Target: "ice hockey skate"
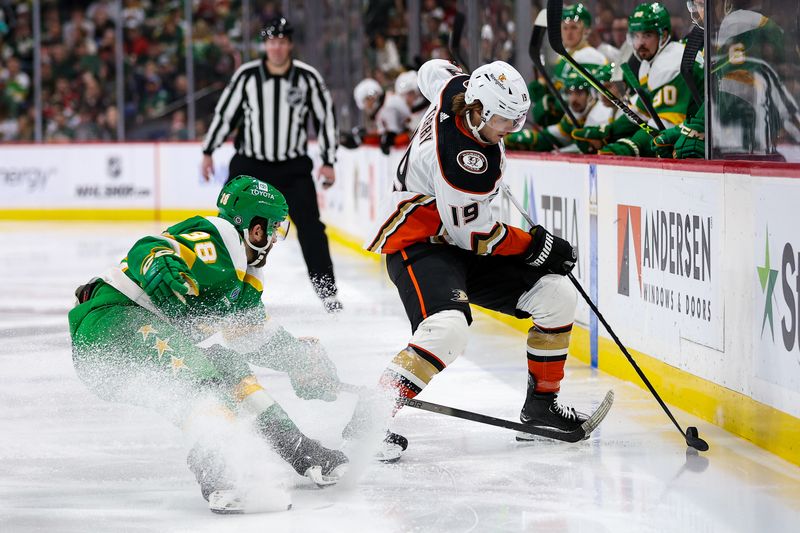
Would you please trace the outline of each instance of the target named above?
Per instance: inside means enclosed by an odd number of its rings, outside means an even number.
[[[604,400],[596,411],[590,415],[577,411],[572,407],[562,405],[557,401],[558,393],[535,393],[535,382],[530,374],[526,399],[520,414],[520,419],[523,424],[567,434],[574,434],[583,431],[583,436],[579,440],[585,440],[604,418],[613,402],[613,392],[609,391]],[[543,437],[527,433],[517,432],[516,441],[528,441],[537,440]]]

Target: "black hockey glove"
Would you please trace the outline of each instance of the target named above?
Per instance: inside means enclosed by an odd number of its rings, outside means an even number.
[[[393,132],[384,132],[380,137],[380,149],[385,155],[389,155],[397,134]]]
[[[349,149],[357,149],[362,143],[363,138],[366,132],[363,128],[356,127],[349,132],[341,132],[340,135],[339,144],[343,147]]]
[[[577,250],[566,240],[553,235],[541,226],[537,225],[530,230],[532,242],[525,254],[524,259],[527,264],[543,269],[551,273],[565,276],[574,268],[577,257]]]

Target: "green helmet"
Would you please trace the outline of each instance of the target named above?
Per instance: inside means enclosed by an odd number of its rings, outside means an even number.
[[[261,217],[272,223],[267,224],[267,234],[271,235],[278,224],[285,220],[288,214],[288,205],[282,193],[269,184],[247,175],[239,175],[225,184],[220,192],[217,202],[220,217],[232,223],[238,230],[246,235],[254,218]]]
[[[562,20],[577,21],[583,22],[585,28],[590,28],[592,24],[592,17],[588,9],[581,3],[576,3],[576,4],[563,7],[562,16]]]
[[[567,75],[564,79],[564,87],[566,91],[585,90],[593,89],[591,85],[583,76],[573,69]],[[599,65],[594,65],[584,64],[583,67],[587,69],[598,81],[605,82],[610,80],[613,67],[613,64]]]
[[[654,31],[660,34],[664,31],[671,32],[671,22],[669,13],[665,7],[659,2],[652,2],[639,4],[630,16],[628,22],[628,32],[632,34],[636,32]]]

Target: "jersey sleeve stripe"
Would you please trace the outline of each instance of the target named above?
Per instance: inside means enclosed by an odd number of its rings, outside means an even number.
[[[376,238],[371,242],[367,248],[369,251],[380,252],[383,248],[387,241],[401,226],[412,213],[420,207],[431,204],[435,202],[435,198],[421,194],[400,203],[397,208],[379,230]]]

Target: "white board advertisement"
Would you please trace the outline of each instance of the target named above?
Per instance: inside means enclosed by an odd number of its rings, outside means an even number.
[[[91,208],[152,208],[156,190],[154,144],[112,144],[62,145],[29,145],[0,147],[0,207],[16,209],[24,208],[47,209],[86,207]]]
[[[598,166],[599,221],[600,309],[612,310],[613,322],[638,349],[680,366],[679,356],[684,339],[721,351],[724,342],[723,281],[723,175],[697,173],[685,174],[667,173],[658,168],[616,167]]]
[[[541,225],[553,234],[569,241],[578,251],[578,259],[573,273],[586,290],[589,291],[590,246],[588,200],[589,190],[589,165],[554,161],[532,160],[520,158],[508,160],[504,178],[513,194],[536,224]],[[499,206],[502,220],[525,229],[529,227],[522,216],[512,204],[500,194],[494,203]],[[584,325],[588,324],[590,311],[588,305],[580,297],[575,321]]]
[[[751,289],[753,296],[753,373],[759,378],[795,393],[800,393],[800,235],[797,209],[800,204],[800,184],[799,180],[761,179],[755,191],[755,232]]]
[[[217,197],[228,176],[228,168],[230,160],[234,153],[233,144],[224,142],[213,154],[214,171],[212,180],[206,181],[201,173],[202,155],[200,143],[161,143],[155,145],[158,168],[158,177],[159,189],[158,202],[162,209],[200,209],[204,210],[215,209]]]

